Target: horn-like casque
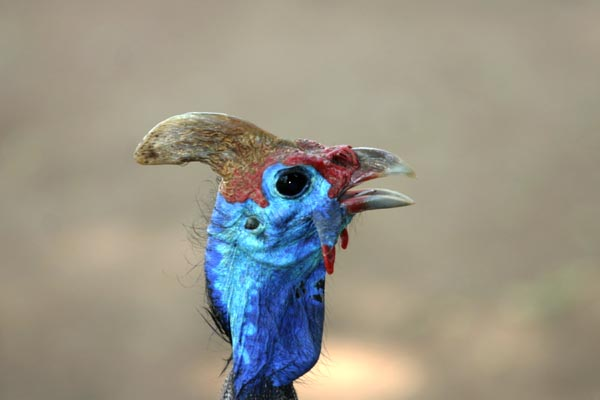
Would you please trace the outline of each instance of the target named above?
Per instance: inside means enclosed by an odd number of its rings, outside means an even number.
[[[297,150],[298,146],[294,142],[278,138],[249,122],[229,115],[218,113],[190,112],[171,117],[157,124],[143,139],[134,153],[134,157],[138,163],[148,165],[171,164],[179,165],[195,161],[206,163],[223,179],[220,190],[226,197],[237,198],[249,197],[260,203],[264,203],[262,193],[246,193],[251,186],[245,180],[254,178],[276,153],[279,158],[284,154]]]

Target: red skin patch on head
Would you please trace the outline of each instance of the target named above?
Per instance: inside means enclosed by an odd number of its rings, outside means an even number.
[[[255,164],[245,165],[236,169],[234,177],[220,184],[219,191],[229,203],[242,202],[251,199],[260,206],[264,208],[270,204],[262,192],[262,177],[265,169],[274,164],[280,161],[276,155],[272,155],[264,159],[261,164]]]
[[[263,208],[269,204],[262,191],[262,177],[265,169],[278,162],[288,166],[301,165],[309,165],[315,168],[331,185],[328,195],[331,199],[337,197],[352,183],[351,178],[353,174],[360,166],[358,158],[350,146],[345,145],[326,147],[314,141],[300,139],[296,141],[297,148],[280,148],[260,160],[260,163],[251,163],[237,168],[232,178],[222,182],[219,190],[228,202],[243,202],[250,198]]]
[[[339,196],[344,189],[348,187],[353,174],[360,166],[358,158],[350,146],[344,145],[322,148],[315,151],[295,152],[286,157],[282,162],[286,165],[309,165],[314,167],[331,185],[328,195],[331,199]],[[310,146],[315,146],[314,142],[303,141],[296,143],[307,145],[307,150],[312,148]]]

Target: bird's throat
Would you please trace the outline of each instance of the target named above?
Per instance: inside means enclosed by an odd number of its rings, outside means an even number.
[[[246,398],[265,387],[279,387],[288,385],[312,368],[319,358],[323,328],[325,269],[317,246],[315,255],[299,261],[291,275],[289,269],[276,269],[257,263],[232,246],[221,243],[218,237],[209,235],[205,265],[207,281],[212,307],[217,310],[223,326],[227,327],[231,336],[233,369],[233,386],[239,399]]]

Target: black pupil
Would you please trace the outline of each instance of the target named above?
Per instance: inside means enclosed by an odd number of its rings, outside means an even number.
[[[291,197],[295,196],[301,193],[306,186],[308,182],[308,177],[304,173],[297,171],[290,171],[284,173],[280,175],[277,181],[276,186],[277,191],[282,195],[286,196]]]

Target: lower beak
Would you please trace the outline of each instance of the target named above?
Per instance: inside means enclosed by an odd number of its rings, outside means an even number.
[[[385,189],[374,189],[354,190],[353,187],[369,180],[390,175],[400,174],[415,178],[415,174],[410,166],[394,154],[383,150],[371,148],[352,148],[357,156],[361,167],[352,175],[350,186],[340,197],[340,202],[346,207],[347,211],[353,214],[369,210],[392,208],[406,206],[414,204],[414,201],[409,197],[401,193]]]

